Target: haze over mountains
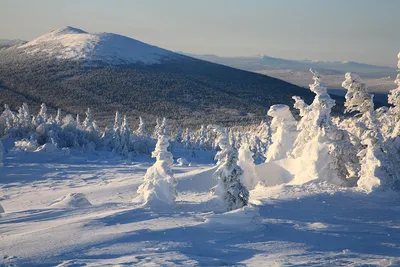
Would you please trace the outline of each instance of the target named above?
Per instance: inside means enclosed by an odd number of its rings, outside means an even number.
[[[278,103],[292,105],[292,95],[298,95],[310,102],[314,95],[308,90],[271,77],[216,64],[182,55],[123,36],[110,33],[91,34],[77,28],[67,27],[50,32],[24,44],[19,44],[0,50],[0,81],[2,93],[0,99],[1,104],[8,103],[13,109],[17,109],[25,101],[34,109],[44,102],[51,108],[61,108],[67,112],[83,114],[87,107],[91,107],[100,124],[105,125],[117,109],[133,119],[140,115],[153,120],[157,116],[167,116],[174,121],[183,121],[187,124],[194,123],[246,123],[258,121],[264,118],[270,105]]]
[[[187,55],[204,60],[237,68],[264,74],[281,79],[300,86],[307,87],[312,76],[309,72],[310,67],[318,70],[323,77],[326,84],[332,89],[341,89],[341,84],[344,79],[345,72],[353,72],[357,73],[365,79],[369,86],[371,92],[387,92],[394,88],[393,80],[398,70],[394,67],[384,66],[378,66],[350,61],[329,61],[307,60],[291,60],[272,57],[264,55],[249,57],[221,57],[214,55],[207,55],[187,54]],[[394,63],[396,58],[394,54]]]

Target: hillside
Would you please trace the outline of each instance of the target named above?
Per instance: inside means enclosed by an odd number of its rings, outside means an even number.
[[[51,108],[61,108],[70,113],[83,113],[87,107],[91,107],[97,120],[104,126],[116,110],[127,114],[133,119],[140,115],[152,120],[157,116],[167,116],[174,121],[180,121],[186,124],[215,123],[233,124],[233,122],[245,124],[263,119],[270,105],[278,103],[292,105],[292,94],[304,97],[307,101],[311,101],[313,94],[308,90],[274,78],[196,59],[143,43],[133,39],[110,33],[92,34],[70,27],[53,31],[23,45],[16,45],[0,51],[0,83],[1,89],[0,104],[8,103],[15,110],[25,101],[34,109],[43,101]]]

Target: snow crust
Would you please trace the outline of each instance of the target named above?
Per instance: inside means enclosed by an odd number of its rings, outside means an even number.
[[[67,27],[58,29],[45,34],[17,48],[29,54],[45,55],[59,59],[84,60],[90,62],[102,62],[114,65],[123,64],[131,64],[139,62],[147,64],[159,63],[165,57],[174,55],[174,53],[164,49],[141,42],[121,35],[109,33],[89,33],[82,30],[71,27]]]

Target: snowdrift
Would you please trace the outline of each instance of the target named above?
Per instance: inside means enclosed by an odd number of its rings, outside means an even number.
[[[92,205],[83,193],[70,193],[52,202],[49,206],[53,207],[72,208],[87,207]]]
[[[242,231],[246,232],[251,231],[258,231],[263,229],[262,219],[259,212],[258,208],[251,206],[245,206],[245,207],[228,212],[220,214],[216,214],[210,215],[205,217],[206,219],[204,226],[224,230],[235,231],[233,232]]]

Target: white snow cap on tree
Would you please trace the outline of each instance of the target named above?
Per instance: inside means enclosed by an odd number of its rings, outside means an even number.
[[[366,89],[367,89],[366,85],[358,75],[354,73],[349,72],[345,74],[345,81],[342,82],[342,87],[348,90],[345,96],[346,101],[345,102],[345,112],[358,111],[362,113],[369,112],[373,111],[374,107],[373,100],[373,96],[368,93]]]
[[[271,124],[271,127],[273,131],[272,139],[272,143],[268,150],[267,155],[267,162],[278,160],[282,159],[287,157],[287,153],[292,149],[294,143],[297,136],[296,121],[293,116],[288,106],[281,104],[271,106],[268,112],[269,116],[273,117]]]
[[[139,195],[139,199],[143,201],[149,206],[154,207],[169,205],[174,204],[176,197],[176,181],[172,172],[173,156],[168,150],[170,136],[166,135],[159,135],[155,149],[151,156],[157,159],[154,165],[148,169],[145,175],[143,184],[139,186],[137,192]]]
[[[248,204],[249,197],[249,193],[245,186],[242,183],[243,170],[237,165],[238,155],[237,150],[230,145],[228,135],[222,127],[218,126],[207,126],[219,134],[217,141],[221,151],[218,152],[215,158],[218,160],[218,167],[213,176],[219,182],[215,188],[215,194],[221,201],[228,211],[244,207]]]

